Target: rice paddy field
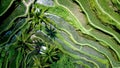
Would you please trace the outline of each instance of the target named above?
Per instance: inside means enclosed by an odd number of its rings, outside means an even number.
[[[0,0],[0,68],[120,68],[120,0]]]

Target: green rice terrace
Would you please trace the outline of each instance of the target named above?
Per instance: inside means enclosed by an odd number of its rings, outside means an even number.
[[[0,0],[0,68],[120,68],[120,0]]]

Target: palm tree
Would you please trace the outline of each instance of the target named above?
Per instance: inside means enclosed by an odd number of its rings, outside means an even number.
[[[54,39],[58,36],[56,36],[57,33],[55,28],[51,25],[46,25],[45,28],[46,31],[48,36],[50,36],[50,38],[56,40]]]

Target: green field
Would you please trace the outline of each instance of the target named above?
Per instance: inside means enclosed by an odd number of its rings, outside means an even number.
[[[0,68],[120,68],[120,0],[0,0],[0,54]]]

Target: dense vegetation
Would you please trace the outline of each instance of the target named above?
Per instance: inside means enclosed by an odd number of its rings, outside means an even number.
[[[120,68],[120,1],[118,0],[0,0],[0,68]]]

